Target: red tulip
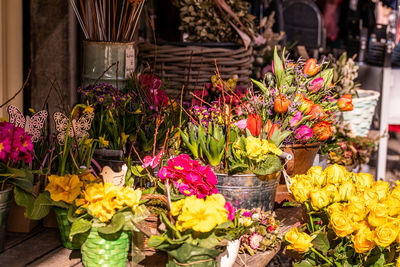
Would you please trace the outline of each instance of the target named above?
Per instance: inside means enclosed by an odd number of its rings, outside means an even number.
[[[323,141],[327,139],[331,136],[332,132],[331,125],[330,123],[326,121],[323,121],[315,125],[314,126],[312,129],[314,133],[314,137],[315,135],[317,137],[319,141]]]
[[[346,94],[339,98],[339,100],[337,102],[338,108],[339,106],[340,111],[351,111],[355,108],[354,107],[352,103],[352,98],[350,94]]]
[[[268,133],[268,139],[269,141],[272,135],[273,135],[275,131],[279,129],[279,127],[277,123],[274,123],[270,129]]]
[[[274,102],[274,106],[275,112],[280,113],[286,113],[291,102],[290,100],[286,99],[286,97],[282,95],[278,95]]]
[[[309,76],[313,76],[319,72],[320,68],[320,66],[316,64],[316,59],[312,58],[309,58],[304,66],[303,72]]]
[[[253,136],[257,137],[260,135],[261,131],[262,123],[262,119],[260,115],[256,114],[250,114],[247,119],[247,128]]]
[[[310,120],[317,119],[323,119],[327,117],[327,115],[324,111],[321,105],[315,104],[317,105],[313,105],[310,111],[307,115],[311,115]]]

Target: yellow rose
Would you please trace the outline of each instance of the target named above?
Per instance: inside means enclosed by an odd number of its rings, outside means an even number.
[[[398,227],[391,223],[387,223],[380,226],[376,228],[375,232],[375,236],[374,240],[377,245],[382,247],[386,247],[393,243],[399,233],[399,231]]]
[[[397,198],[391,195],[381,202],[384,204],[388,207],[389,212],[389,216],[396,217],[394,216],[400,215],[400,199]]]
[[[365,253],[371,250],[375,247],[374,236],[374,232],[372,232],[369,228],[365,227],[361,229],[357,232],[357,233],[353,238],[353,242],[355,251],[358,253]]]
[[[364,191],[365,188],[370,188],[372,185],[374,181],[374,179],[372,175],[368,173],[355,173],[354,176],[355,180],[355,184],[358,190],[360,191]]]
[[[378,200],[381,200],[385,198],[390,190],[390,185],[388,182],[382,181],[381,180],[374,183],[371,188],[374,192],[376,192],[378,196]]]
[[[339,186],[339,192],[340,200],[343,201],[347,201],[349,197],[353,195],[355,192],[355,188],[353,183],[348,181],[347,181],[343,183]]]
[[[312,245],[311,243],[312,239],[308,234],[304,233],[305,232],[300,233],[296,227],[295,227],[285,234],[285,239],[289,244],[286,249],[297,251],[299,253],[304,253],[308,251]]]
[[[329,184],[323,188],[328,194],[330,198],[331,202],[339,202],[340,200],[340,196],[336,186],[332,184]]]
[[[367,221],[365,220],[358,222],[353,222],[353,228],[355,232],[357,232],[363,228],[367,228],[370,229],[370,227]]]
[[[70,204],[81,194],[81,188],[83,184],[77,175],[72,175],[68,174],[64,176],[51,175],[48,177],[49,183],[45,189],[50,193],[50,197],[55,201],[63,201]]]
[[[314,210],[318,210],[329,205],[330,203],[330,198],[328,193],[324,190],[318,189],[314,189],[314,190],[310,192],[311,204]]]
[[[394,187],[391,193],[392,196],[398,198],[396,199],[400,199],[400,183],[397,183],[399,181],[396,181],[396,182],[397,186]]]
[[[307,175],[308,176],[311,178],[311,181],[314,186],[318,186],[321,187],[325,185],[326,181],[326,177],[323,171],[322,167],[318,166],[314,167],[312,167],[308,170]]]
[[[344,213],[338,212],[333,212],[330,218],[330,224],[331,228],[335,231],[336,235],[340,237],[344,237],[350,235],[354,231],[351,220]]]
[[[374,204],[378,202],[378,194],[371,189],[366,189],[363,193],[363,195],[367,208],[371,209],[372,206],[374,206]]]
[[[400,243],[400,232],[399,232],[396,238],[396,241],[399,245]]]
[[[341,203],[334,203],[330,205],[327,210],[329,215],[330,215],[335,212],[339,212],[344,213],[346,210],[346,206]]]
[[[349,200],[349,202],[347,206],[346,207],[346,211],[347,213],[353,221],[358,222],[364,220],[367,214],[367,211],[365,205],[364,200],[362,196],[352,196]]]
[[[376,203],[371,206],[370,212],[368,216],[368,223],[372,226],[377,227],[386,223],[387,223],[388,219],[388,209],[386,205],[381,203]]]
[[[342,182],[346,177],[348,174],[347,170],[342,166],[335,164],[334,165],[328,166],[324,171],[325,174],[327,179],[327,183],[334,184],[338,184]]]
[[[295,180],[290,187],[290,189],[296,201],[302,203],[308,200],[309,198],[310,191],[312,188],[312,186],[310,182],[306,180],[302,179],[298,180]]]

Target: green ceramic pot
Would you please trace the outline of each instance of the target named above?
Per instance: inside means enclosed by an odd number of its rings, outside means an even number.
[[[95,267],[99,266],[106,267],[126,267],[128,253],[129,247],[129,235],[125,232],[120,232],[116,234],[110,235],[105,235],[98,233],[97,228],[93,227],[90,232],[86,240],[81,247],[82,259],[84,266],[89,267]]]

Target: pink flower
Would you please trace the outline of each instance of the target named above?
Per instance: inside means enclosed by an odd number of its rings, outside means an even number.
[[[160,88],[162,84],[161,80],[157,77],[158,76],[153,75],[152,85],[152,89],[155,89],[156,90]]]
[[[234,123],[234,125],[238,127],[238,128],[243,130],[246,129],[247,125],[247,119],[244,119],[240,120]]]
[[[11,146],[9,138],[4,138],[4,139],[0,141],[0,160],[4,162],[8,161],[7,160],[7,156],[9,152],[10,153]]]
[[[242,216],[247,217],[251,217],[252,215],[253,214],[249,211],[244,211],[246,212],[243,212]]]
[[[311,128],[305,125],[301,125],[295,132],[295,138],[299,140],[306,141],[312,138],[313,136],[313,132]]]
[[[236,208],[232,206],[230,202],[226,201],[224,206],[225,208],[228,212],[228,219],[232,221],[234,220],[236,211]]]
[[[299,111],[297,111],[291,119],[290,122],[290,126],[294,127],[295,126],[302,120],[302,113]]]
[[[257,233],[253,233],[249,238],[249,245],[252,249],[257,250],[260,246],[260,245],[264,238],[261,234]]]
[[[198,96],[193,98],[193,105],[203,105],[203,102],[199,99],[204,99],[209,94],[207,90],[195,90],[194,93],[195,96]]]
[[[315,79],[309,84],[308,89],[309,91],[313,93],[317,93],[322,87],[324,83],[324,79],[321,77]]]

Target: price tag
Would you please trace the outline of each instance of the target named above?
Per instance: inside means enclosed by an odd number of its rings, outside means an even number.
[[[130,48],[126,50],[125,55],[125,78],[129,78],[134,71],[135,71],[136,65],[136,53],[135,48]]]

